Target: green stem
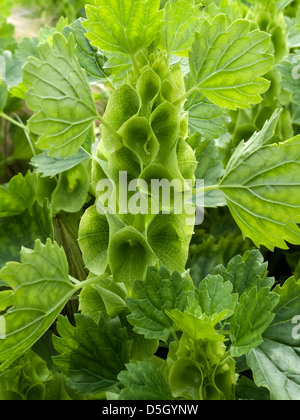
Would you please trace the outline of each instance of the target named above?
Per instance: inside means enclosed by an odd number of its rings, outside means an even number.
[[[193,194],[201,193],[217,190],[219,189],[219,186],[217,185],[212,185],[214,186],[209,186],[202,188],[194,189],[192,190]]]
[[[27,131],[28,130],[26,126],[24,124],[20,123],[17,121],[13,119],[4,113],[2,112],[0,112],[0,117],[4,118],[5,119],[11,123],[17,126],[25,131]]]
[[[137,62],[134,54],[132,54],[131,57],[133,65],[139,77],[141,74],[141,73]]]
[[[96,282],[103,280],[110,276],[110,273],[105,273],[100,276],[95,277],[87,279],[87,280],[80,282],[76,283],[76,289],[78,290],[82,289],[82,288],[95,283]],[[71,280],[74,282],[75,279],[72,278]]]
[[[174,106],[178,106],[179,105],[193,93],[197,88],[197,86],[195,86],[189,90],[181,97],[174,102]]]
[[[33,146],[32,142],[28,133],[27,127],[24,126],[24,132],[27,139],[29,145],[32,152],[33,156],[36,156],[35,150]],[[20,118],[16,113],[15,116],[18,120],[20,123],[21,124],[22,122]]]
[[[122,138],[112,126],[99,114],[98,114],[97,118],[101,123],[101,124],[105,126],[118,141],[122,142]]]

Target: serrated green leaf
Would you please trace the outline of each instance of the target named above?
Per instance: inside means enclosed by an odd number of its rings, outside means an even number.
[[[163,24],[161,31],[161,45],[168,53],[172,53],[179,56],[187,57],[189,49],[190,49],[195,39],[195,32],[198,28],[200,24],[200,17],[201,15],[199,6],[195,8],[195,0],[169,0],[165,7],[165,14]]]
[[[245,237],[249,237],[257,246],[263,245],[272,250],[276,247],[287,249],[286,241],[293,244],[300,244],[300,231],[296,223],[299,219],[300,211],[298,175],[299,171],[300,145],[300,135],[294,138],[279,144],[266,145],[279,115],[275,113],[270,121],[266,123],[260,133],[256,134],[246,143],[242,142],[237,148],[227,166],[225,174],[218,187],[225,197],[230,211]]]
[[[6,327],[6,338],[0,342],[0,361],[4,363],[2,368],[30,348],[47,330],[68,301],[77,289],[69,280],[67,259],[63,250],[55,243],[48,239],[45,246],[37,239],[34,250],[22,248],[21,255],[21,263],[15,262],[8,263],[0,272],[0,277],[14,292],[9,298],[4,308],[8,308],[4,316]],[[0,300],[2,295],[0,291]]]
[[[78,59],[80,66],[90,75],[98,79],[103,80],[107,80],[107,77],[103,70],[103,67],[105,63],[105,60],[102,54],[98,49],[99,48],[92,47],[90,43],[85,35],[86,31],[82,24],[85,20],[83,18],[79,18],[73,23],[72,27],[67,26],[63,29],[62,33],[68,38],[70,33],[73,33],[76,44],[76,55]]]
[[[29,172],[24,176],[20,173],[11,179],[9,183],[7,188],[0,186],[0,217],[5,217],[14,216],[23,213],[27,209],[31,210],[36,197],[35,190],[35,186],[36,178],[34,174]]]
[[[276,315],[273,312],[278,302],[279,298],[277,293],[270,292],[270,288],[266,287],[257,292],[257,287],[252,287],[248,292],[244,292],[240,298],[230,323],[230,336],[232,344],[230,351],[232,356],[239,357],[250,352],[254,348],[260,345],[263,341],[262,334],[268,327]]]
[[[176,325],[178,330],[180,330],[194,341],[199,342],[205,341],[218,342],[222,342],[225,340],[225,336],[221,334],[215,329],[215,325],[227,316],[227,309],[218,314],[214,314],[211,316],[204,315],[198,303],[195,299],[192,303],[193,307],[189,306],[184,312],[174,309],[170,312],[167,311],[167,315],[173,320]]]
[[[53,341],[55,348],[61,354],[53,357],[54,362],[68,378],[67,385],[81,395],[96,395],[104,392],[117,385],[117,376],[121,370],[123,370],[130,357],[131,342],[128,338],[126,330],[121,324],[118,316],[112,319],[100,313],[98,322],[96,324],[91,317],[75,314],[76,325],[75,327],[70,324],[66,318],[60,316],[58,321],[57,328],[60,337],[54,336]]]
[[[8,261],[20,261],[20,253],[22,246],[28,248],[33,248],[34,246],[35,240],[39,239],[42,243],[46,242],[47,238],[53,239],[53,234],[52,217],[46,202],[42,208],[36,202],[32,209],[32,214],[30,214],[28,210],[19,215],[5,218],[0,218],[0,270]]]
[[[170,387],[161,371],[151,362],[144,362],[138,361],[136,364],[132,363],[126,365],[127,371],[122,371],[118,376],[119,381],[123,384],[124,388],[121,392],[118,397],[119,400],[171,400],[173,399]]]
[[[300,383],[299,378],[300,374],[299,365],[299,354],[290,347],[273,341],[274,340],[265,339],[263,343],[258,347],[252,350],[250,354],[247,357],[247,362],[253,373],[255,379],[255,383],[259,386],[267,387],[271,393],[271,399],[276,400],[291,400],[300,400]]]
[[[239,255],[234,256],[228,263],[226,269],[221,266],[216,267],[212,274],[219,274],[226,280],[231,282],[233,286],[233,292],[241,295],[245,292],[247,292],[255,286],[258,290],[258,291],[265,287],[273,287],[275,280],[273,277],[267,277],[268,271],[268,263],[264,262],[264,258],[258,249],[254,249],[245,252],[243,256]]]
[[[217,139],[222,134],[226,133],[226,124],[230,122],[230,118],[225,112],[222,108],[214,104],[209,101],[201,94],[199,99],[199,94],[197,101],[193,103],[189,102],[184,106],[188,111],[189,124],[189,128],[192,133],[196,131],[202,135],[206,140]]]
[[[297,322],[293,322],[293,320],[297,321],[300,311],[300,281],[296,282],[294,278],[289,278],[281,288],[279,285],[273,290],[279,294],[279,301],[274,311],[276,315],[271,324],[263,335],[264,341],[260,346],[251,351],[247,358],[248,365],[252,369],[255,382],[258,386],[266,387],[271,392],[271,399],[276,400],[300,400],[299,364],[300,360],[300,338],[298,331]]]
[[[209,316],[219,313],[226,309],[228,310],[226,317],[230,317],[233,313],[238,300],[238,295],[232,293],[233,289],[232,283],[229,281],[225,281],[221,275],[208,275],[204,280],[200,282],[198,290],[199,290],[198,300],[201,308],[204,313]]]
[[[170,318],[166,315],[165,310],[171,311],[176,308],[183,311],[187,303],[187,291],[191,288],[187,279],[183,279],[179,273],[175,272],[170,275],[169,271],[162,267],[159,271],[152,267],[147,270],[146,278],[144,282],[138,281],[134,283],[133,292],[134,298],[127,299],[126,303],[131,313],[127,318],[134,327],[135,332],[143,335],[148,339],[159,339],[167,341],[173,327],[173,323]]]
[[[15,54],[14,54],[10,51],[7,50],[2,52],[1,57],[4,62],[4,70],[2,67],[0,71],[0,76],[2,76],[2,78],[6,83],[9,91],[14,87],[18,86],[19,84],[22,80],[22,65],[23,63],[19,60],[17,58]]]
[[[261,77],[273,68],[273,57],[267,53],[270,43],[270,35],[256,30],[250,32],[250,23],[246,20],[237,20],[227,27],[226,16],[222,14],[215,17],[211,23],[205,19],[200,27],[190,53],[190,69],[194,84],[203,94],[209,100],[219,106],[230,109],[249,108],[250,104],[258,104],[262,99],[260,95],[268,90],[270,82]]]
[[[98,114],[96,109],[85,73],[80,66],[76,58],[74,40],[72,35],[66,40],[62,34],[56,32],[53,36],[53,48],[47,43],[42,43],[38,48],[39,58],[32,57],[23,69],[23,83],[29,89],[26,93],[26,103],[28,107],[37,113],[28,121],[29,130],[39,136],[37,146],[42,149],[49,149],[49,155],[55,157],[71,156],[76,153],[84,142],[91,127]]]
[[[209,274],[217,274],[216,267],[222,264],[226,266],[231,259],[240,252],[243,253],[250,247],[249,241],[244,241],[242,236],[237,236],[233,234],[225,235],[219,239],[212,236],[210,236],[202,243],[198,245],[192,244],[190,247],[190,255],[188,265],[187,267],[190,268],[190,274],[196,287],[198,286],[201,281]],[[234,287],[233,292],[238,292]],[[223,278],[227,281],[230,278]]]
[[[159,11],[159,0],[125,0],[121,3],[117,0],[97,0],[94,7],[90,5],[86,6],[87,20],[83,25],[88,31],[86,35],[93,45],[104,51],[113,51],[125,53],[129,55],[135,55],[138,51],[147,46],[155,39],[162,23],[163,11]]]
[[[81,149],[76,154],[66,159],[62,158],[55,158],[51,157],[45,152],[39,154],[35,156],[31,159],[31,163],[37,173],[41,173],[43,177],[53,177],[72,168],[76,166],[85,160],[89,159],[90,157],[87,152]]]

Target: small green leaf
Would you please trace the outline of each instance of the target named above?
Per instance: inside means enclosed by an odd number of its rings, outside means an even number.
[[[0,360],[5,366],[22,354],[28,349],[47,331],[67,302],[76,291],[76,287],[70,282],[68,275],[68,266],[66,256],[62,248],[48,239],[45,246],[37,239],[34,250],[22,248],[21,255],[21,263],[15,262],[9,262],[0,272],[0,278],[14,291],[4,308],[8,308],[4,315],[6,326],[6,338],[0,342]],[[0,298],[4,292],[0,292]]]
[[[230,317],[233,313],[238,300],[238,295],[232,293],[233,287],[231,281],[226,281],[219,275],[208,275],[204,280],[200,282],[199,287],[199,293],[198,297],[200,306],[202,310],[206,315],[210,316],[216,313],[220,313],[227,308],[228,311],[226,317]]]
[[[260,345],[263,341],[262,335],[271,323],[275,316],[273,312],[278,302],[279,298],[277,293],[271,292],[269,287],[265,287],[258,292],[256,287],[252,287],[248,292],[244,292],[240,298],[230,323],[230,336],[232,344],[230,351],[232,356],[239,357],[250,352],[254,348]]]
[[[156,365],[150,362],[144,362],[138,361],[136,364],[132,363],[126,365],[126,371],[122,371],[117,377],[124,387],[118,397],[119,400],[171,400],[173,399],[170,387],[163,374],[160,369],[157,368]]]
[[[165,310],[171,311],[173,309],[177,308],[180,310],[184,310],[187,303],[187,292],[190,287],[188,279],[183,279],[179,273],[175,272],[170,275],[169,271],[162,267],[159,271],[152,267],[148,269],[146,278],[144,282],[138,281],[134,283],[133,293],[134,297],[126,300],[126,303],[131,313],[128,317],[129,322],[133,325],[136,333],[144,335],[148,339],[160,339],[166,342],[172,330],[173,324],[171,319],[166,315]]]
[[[226,15],[220,14],[213,19],[211,23],[207,20],[203,21],[200,27],[190,53],[190,69],[194,84],[208,100],[221,107],[235,110],[239,108],[246,109],[252,104],[260,103],[262,99],[260,95],[266,92],[270,85],[269,81],[261,77],[273,68],[273,57],[267,53],[270,43],[270,35],[258,30],[250,31],[250,22],[246,20],[237,20],[227,27]]]
[[[112,319],[100,313],[98,322],[96,324],[91,317],[75,314],[76,327],[72,326],[65,317],[60,316],[58,321],[57,328],[60,337],[54,336],[53,341],[55,348],[61,354],[53,357],[54,362],[68,378],[67,385],[81,395],[96,395],[106,391],[117,385],[117,376],[121,370],[123,370],[130,357],[131,342],[128,338],[126,329],[122,326],[118,317]]]
[[[20,173],[11,179],[9,183],[7,188],[0,186],[0,217],[7,217],[17,215],[22,213],[27,209],[31,210],[36,196],[35,191],[35,187],[36,177],[33,173],[29,172],[24,176]]]
[[[149,45],[156,37],[161,26],[161,20],[163,15],[163,11],[159,11],[159,0],[125,0],[121,3],[116,0],[97,0],[94,6],[90,5],[86,6],[87,20],[83,25],[88,31],[86,35],[93,45],[104,51],[113,51],[125,53],[129,55],[133,55],[143,48]]]
[[[51,157],[45,152],[39,154],[35,156],[31,159],[31,163],[37,173],[41,173],[43,177],[53,177],[74,167],[85,160],[89,159],[89,155],[82,148],[75,154],[66,159],[62,158],[55,158]]]
[[[28,121],[29,130],[39,136],[37,146],[42,149],[49,149],[49,155],[55,157],[71,156],[76,153],[84,142],[91,127],[98,114],[93,99],[86,75],[78,63],[75,53],[75,48],[73,34],[67,41],[62,34],[56,32],[53,36],[53,48],[47,43],[42,43],[38,48],[39,58],[31,57],[23,70],[23,83],[28,89],[26,96],[26,103],[28,107],[37,113]]]
[[[244,256],[237,255],[228,262],[226,269],[221,266],[216,267],[213,273],[215,274],[219,274],[226,280],[231,282],[233,286],[233,292],[241,295],[245,292],[247,292],[255,286],[259,290],[265,287],[273,287],[275,280],[273,277],[267,277],[268,271],[268,263],[264,262],[264,258],[258,249],[254,249],[245,252]]]
[[[42,243],[46,242],[47,238],[53,239],[53,234],[52,217],[46,202],[42,208],[36,203],[35,203],[32,210],[32,214],[27,210],[19,215],[5,218],[0,218],[0,270],[8,261],[20,261],[20,253],[22,246],[29,248],[34,248],[35,239],[39,239]]]
[[[83,26],[84,19],[80,18],[73,23],[72,27],[68,26],[65,27],[62,32],[64,36],[68,39],[70,33],[73,33],[76,45],[76,55],[79,63],[82,68],[90,75],[98,79],[106,81],[107,77],[103,70],[103,65],[105,64],[105,60],[98,48],[92,47],[90,43],[85,35],[86,31]]]
[[[205,314],[203,314],[200,307],[197,306],[192,308],[189,307],[183,312],[177,309],[173,309],[171,312],[167,312],[167,314],[174,322],[179,330],[180,330],[194,341],[203,341],[222,342],[225,340],[225,336],[221,334],[215,329],[215,325],[227,316],[227,310],[222,311],[220,314],[215,314],[209,317]],[[197,302],[193,302],[194,305]]]

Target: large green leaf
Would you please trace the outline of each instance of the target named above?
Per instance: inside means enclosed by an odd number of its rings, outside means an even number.
[[[240,298],[230,323],[230,336],[232,344],[231,349],[231,356],[238,357],[248,353],[254,348],[263,342],[262,334],[267,328],[275,317],[273,311],[279,300],[278,295],[266,287],[257,292],[257,287],[252,287],[248,292],[244,292]]]
[[[56,32],[53,36],[53,48],[47,43],[42,43],[38,48],[39,58],[31,57],[23,70],[23,83],[29,89],[26,93],[26,105],[36,113],[28,122],[29,129],[38,136],[37,146],[42,149],[49,149],[49,155],[56,157],[69,156],[76,153],[84,142],[91,126],[98,115],[89,86],[86,74],[79,64],[75,54],[75,46],[72,34],[67,41],[62,34]]]
[[[145,282],[138,281],[134,283],[133,294],[134,297],[126,300],[126,303],[131,313],[128,317],[129,322],[133,325],[136,333],[142,334],[148,339],[161,339],[167,341],[173,327],[173,321],[166,315],[165,310],[171,311],[176,308],[183,311],[187,303],[187,292],[189,289],[189,283],[187,279],[183,279],[177,271],[170,275],[169,271],[162,267],[159,271],[152,267],[148,269]]]
[[[112,319],[100,313],[98,322],[95,323],[92,318],[79,314],[75,314],[76,325],[75,327],[70,324],[66,318],[60,316],[57,327],[60,337],[54,336],[53,340],[55,348],[60,354],[53,358],[55,363],[65,374],[68,380],[67,385],[82,395],[95,395],[104,392],[117,385],[117,377],[120,371],[125,368],[125,363],[129,362],[130,355],[130,351],[132,343],[128,338],[126,328],[122,326],[118,316]]]
[[[70,282],[68,275],[68,265],[64,250],[48,239],[45,246],[37,239],[34,250],[22,248],[21,255],[21,263],[15,262],[9,262],[0,272],[0,277],[12,290],[8,296],[4,296],[0,306],[2,310],[8,308],[4,316],[6,327],[6,338],[0,342],[0,361],[5,362],[4,366],[19,356],[32,346],[45,332],[49,328],[65,305],[78,288]],[[4,292],[0,292],[0,302],[3,297]]]
[[[118,0],[95,0],[95,6],[87,5],[86,10],[88,20],[82,24],[88,31],[86,35],[93,45],[104,51],[113,51],[125,53],[132,56],[141,49],[149,45],[156,37],[160,28],[163,11],[159,11],[159,0],[124,0],[121,2]]]
[[[258,347],[251,351],[247,358],[248,365],[252,369],[255,382],[258,386],[262,386],[268,388],[271,394],[271,398],[275,400],[300,400],[300,344],[299,325],[300,303],[300,281],[296,282],[294,278],[289,278],[281,288],[279,285],[274,289],[280,296],[279,302],[275,309],[275,317],[268,329],[263,333],[264,342]]]
[[[195,32],[198,28],[200,23],[200,6],[195,7],[195,0],[169,0],[165,7],[165,13],[164,20],[161,32],[161,42],[162,46],[168,53],[172,53],[181,56],[188,56],[188,52],[192,45],[195,39]]]
[[[268,90],[270,82],[261,77],[273,67],[273,57],[267,53],[270,43],[270,35],[256,30],[250,32],[250,22],[246,20],[237,20],[227,27],[226,16],[222,14],[215,17],[211,23],[207,20],[203,21],[200,27],[190,53],[190,68],[195,87],[201,91],[205,97],[215,104],[227,109],[249,108],[251,104],[257,104],[262,100],[260,95]]]
[[[225,174],[218,187],[225,197],[231,213],[244,235],[250,238],[256,246],[263,245],[272,250],[276,247],[287,249],[286,241],[293,244],[300,244],[300,230],[296,223],[300,220],[299,182],[300,170],[300,135],[283,143],[270,145],[268,143],[276,124],[278,116],[276,112],[259,133],[255,133],[247,143],[241,142],[232,156],[227,166]]]

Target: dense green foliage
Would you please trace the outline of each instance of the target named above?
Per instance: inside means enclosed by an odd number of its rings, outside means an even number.
[[[6,22],[12,3],[0,0],[2,14],[0,20],[0,257],[0,399],[227,400],[300,400],[300,251],[300,1],[265,1],[219,0],[200,3],[194,0],[96,0],[87,5],[80,19],[77,13],[62,17],[53,28],[43,27],[38,38],[13,39],[13,27]],[[162,199],[155,213],[153,195],[145,193],[155,180],[179,181],[174,188],[178,194],[186,187],[186,180],[192,180],[191,198],[179,213],[174,199],[166,207]],[[196,198],[204,194],[204,223],[198,226],[194,215]],[[116,189],[105,195],[99,186],[106,179],[113,181]],[[104,212],[106,202],[116,196],[115,213]],[[196,179],[204,179],[204,187],[196,186]],[[125,189],[120,174],[126,172]]]

